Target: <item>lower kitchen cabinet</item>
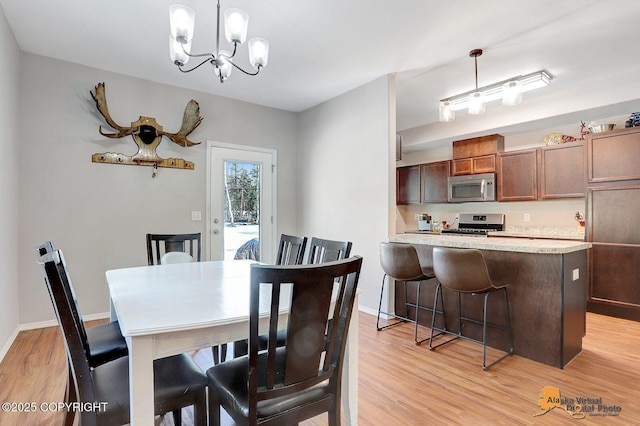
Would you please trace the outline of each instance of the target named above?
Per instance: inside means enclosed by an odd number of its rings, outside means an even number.
[[[590,186],[588,191],[587,218],[587,238],[592,244],[590,256],[590,271],[587,306],[589,311],[629,319],[640,320],[640,228],[636,224],[640,215],[640,181],[627,182],[617,181]]]
[[[627,245],[600,243],[593,242],[590,256],[590,280],[588,291],[587,311],[634,320],[640,321],[640,245]]]

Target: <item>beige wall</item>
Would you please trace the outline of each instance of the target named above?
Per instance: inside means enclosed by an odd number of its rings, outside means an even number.
[[[16,121],[18,106],[18,93],[20,53],[15,40],[1,8],[0,9],[0,56],[2,60],[0,64],[0,128],[2,132],[0,139],[0,151],[2,155],[2,165],[0,169],[0,233],[1,237],[0,242],[0,360],[8,349],[5,343],[9,341],[19,322],[18,293],[18,261],[19,255],[17,249],[19,239],[18,228],[18,195],[19,191],[18,156],[18,143]]]
[[[392,94],[392,77],[383,77],[302,113],[299,120],[299,168],[300,188],[299,200],[301,231],[307,235],[353,242],[352,254],[362,255],[364,259],[359,287],[362,291],[359,302],[360,307],[370,311],[377,308],[380,281],[382,274],[379,262],[379,242],[388,239],[388,211],[389,135],[395,133],[395,121],[390,123],[390,109],[394,108],[395,98]]]
[[[108,290],[104,282],[104,272],[109,269],[146,264],[145,234],[149,232],[162,233],[205,232],[205,221],[191,222],[189,213],[194,210],[205,212],[206,140],[276,149],[278,153],[278,221],[276,230],[297,231],[297,121],[295,114],[238,101],[177,88],[38,56],[23,54],[20,91],[21,106],[18,121],[18,138],[11,138],[11,146],[20,146],[20,208],[19,239],[12,222],[11,229],[19,243],[19,323],[24,324],[54,319],[50,301],[35,261],[34,247],[49,239],[64,251],[83,314],[87,315],[107,312],[109,305]],[[204,143],[190,148],[180,147],[164,139],[157,150],[161,158],[179,157],[196,163],[193,171],[161,168],[153,179],[151,167],[99,164],[90,162],[93,153],[120,152],[131,156],[137,150],[132,138],[108,139],[98,134],[98,126],[104,125],[88,92],[99,82],[105,82],[109,108],[114,121],[126,126],[142,115],[156,118],[166,131],[178,131],[186,103],[192,98],[198,100],[204,121],[190,138]]]

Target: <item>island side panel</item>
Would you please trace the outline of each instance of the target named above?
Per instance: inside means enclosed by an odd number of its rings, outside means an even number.
[[[583,250],[575,252],[568,253],[563,256],[564,266],[563,293],[563,343],[562,366],[564,367],[582,351],[582,339],[586,333],[586,312],[587,290],[587,251]]]

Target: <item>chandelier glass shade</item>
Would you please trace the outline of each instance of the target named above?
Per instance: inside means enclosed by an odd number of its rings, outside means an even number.
[[[470,52],[470,56],[474,57],[476,62],[476,88],[470,91],[459,94],[446,98],[440,100],[439,111],[439,121],[444,122],[449,122],[455,120],[455,111],[467,109],[469,114],[481,114],[485,112],[486,108],[486,103],[501,99],[503,104],[507,106],[514,106],[522,103],[522,93],[544,87],[549,86],[554,77],[545,70],[538,71],[527,75],[520,75],[486,86],[478,87],[477,82],[477,57],[483,53],[480,49],[475,49]]]
[[[249,16],[245,12],[239,9],[227,9],[224,13],[224,34],[227,41],[232,44],[233,51],[220,50],[220,37],[221,25],[220,0],[217,4],[216,48],[212,53],[191,54],[191,45],[194,34],[195,12],[187,6],[179,5],[173,5],[169,7],[170,19],[169,52],[171,61],[177,66],[180,71],[187,73],[192,71],[209,62],[213,67],[215,74],[222,84],[230,75],[233,67],[248,75],[257,75],[261,69],[267,65],[269,50],[269,42],[262,38],[253,38],[248,41],[249,61],[256,72],[247,71],[233,62],[238,46],[244,44],[247,38]],[[187,69],[185,67],[191,57],[201,61],[191,68]]]

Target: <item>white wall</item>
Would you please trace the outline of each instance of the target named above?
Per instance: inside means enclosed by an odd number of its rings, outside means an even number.
[[[190,221],[191,210],[205,211],[206,140],[271,148],[278,150],[278,217],[277,230],[297,231],[297,123],[295,114],[238,101],[177,88],[29,54],[23,54],[18,137],[6,141],[9,147],[20,145],[20,225],[18,238],[15,221],[3,226],[14,238],[4,239],[12,246],[19,240],[19,323],[24,324],[54,319],[50,301],[35,261],[34,247],[50,239],[64,252],[84,315],[108,312],[108,290],[104,282],[104,273],[107,269],[146,265],[145,233],[205,232],[205,223]],[[118,124],[127,126],[141,116],[154,117],[165,131],[174,132],[180,128],[184,108],[190,99],[198,100],[204,121],[189,138],[204,143],[190,148],[180,147],[164,138],[158,149],[159,156],[184,158],[195,163],[194,171],[162,168],[154,179],[150,167],[91,163],[93,153],[116,152],[132,155],[137,151],[132,138],[109,139],[98,134],[98,127],[105,122],[98,114],[89,93],[98,82],[106,82],[106,94],[111,115]],[[14,272],[5,281],[16,281]],[[15,316],[16,299],[10,302]],[[218,84],[212,76],[211,84]]]
[[[383,77],[304,112],[299,115],[299,166],[300,190],[299,197],[301,231],[306,235],[338,240],[348,240],[353,242],[352,254],[363,255],[363,266],[359,286],[362,291],[359,302],[361,307],[377,310],[380,281],[383,274],[379,261],[379,243],[388,237],[389,150],[391,134],[395,134],[395,119],[390,123],[390,111],[395,105],[395,95],[391,96],[393,77]]]
[[[2,60],[0,65],[0,126],[2,133],[0,140],[0,151],[2,155],[2,165],[0,169],[0,233],[1,237],[0,242],[0,360],[4,356],[18,324],[19,319],[18,296],[18,253],[16,249],[19,238],[18,225],[19,176],[18,171],[18,143],[16,121],[18,104],[19,71],[20,53],[3,11],[0,7],[0,56]]]

